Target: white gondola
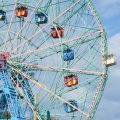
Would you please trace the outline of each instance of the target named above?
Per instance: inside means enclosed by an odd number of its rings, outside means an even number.
[[[110,55],[105,56],[105,65],[109,67],[110,66],[116,65],[116,63],[115,56],[112,54],[108,54]]]
[[[21,87],[17,87],[17,89],[16,89],[20,98],[23,99],[24,97],[24,93]]]

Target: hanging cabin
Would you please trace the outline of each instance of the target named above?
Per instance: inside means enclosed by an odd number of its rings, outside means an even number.
[[[63,53],[63,60],[65,61],[69,61],[74,59],[74,51],[73,50],[68,48],[69,49],[64,50]]]
[[[48,22],[48,18],[45,14],[40,12],[41,13],[36,13],[35,16],[35,20],[38,25],[40,24],[44,24]]]
[[[51,35],[53,38],[63,38],[63,33],[64,35],[63,28],[62,27],[58,27],[56,28],[54,27],[50,29],[52,30]]]
[[[78,76],[76,75],[70,74],[72,75],[66,76],[64,78],[64,82],[67,87],[69,87],[74,86],[78,84]]]
[[[105,59],[105,65],[109,67],[110,66],[116,65],[115,56],[112,54],[110,54],[104,57]]]
[[[19,85],[20,84],[17,84],[16,89],[18,93],[19,98],[22,99],[24,98],[24,93],[22,89]]]
[[[3,111],[2,118],[3,119],[8,119],[6,120],[11,119],[11,115],[10,112],[6,111],[4,113]]]
[[[9,52],[4,53],[0,54],[0,70],[5,70],[5,61],[7,61],[8,60],[10,56]]]
[[[6,17],[6,12],[2,10],[0,10],[0,21],[5,21]]]
[[[64,109],[66,113],[71,113],[77,111],[76,109],[75,109],[71,106],[66,103],[64,103]],[[78,108],[78,105],[76,101],[74,100],[69,100],[68,102],[77,108]]]
[[[24,6],[19,6],[21,7],[17,7],[15,10],[15,13],[17,17],[27,17],[28,15],[28,8]]]

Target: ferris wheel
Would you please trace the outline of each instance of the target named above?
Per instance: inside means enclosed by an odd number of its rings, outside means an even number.
[[[106,33],[101,23],[91,0],[0,0],[0,119],[2,120],[6,119],[15,120],[81,120],[92,120],[96,111],[106,84],[108,67],[114,65],[116,62],[113,54],[108,54]]]

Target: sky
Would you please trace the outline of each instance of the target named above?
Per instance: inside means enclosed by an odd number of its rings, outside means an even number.
[[[120,61],[119,63],[120,59],[120,0],[91,0],[94,4],[100,17],[104,27],[107,33],[108,41],[109,52],[112,53],[114,53],[116,58],[117,64],[118,65],[109,68],[109,76],[105,89],[104,93],[97,111],[95,116],[95,120],[120,120]]]
[[[117,63],[118,64],[109,68],[109,76],[104,93],[99,106],[97,112],[95,116],[95,120],[120,120],[120,0],[92,0],[94,4],[101,19],[103,25],[107,33],[108,41],[109,54],[110,53],[114,53]]]

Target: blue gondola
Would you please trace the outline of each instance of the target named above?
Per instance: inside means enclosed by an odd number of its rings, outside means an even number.
[[[48,22],[48,18],[45,14],[40,12],[41,13],[36,13],[35,16],[35,20],[37,24],[44,24]]]
[[[0,10],[0,21],[5,21],[6,17],[6,12],[2,10]]]
[[[71,106],[66,103],[64,103],[64,109],[66,113],[69,113],[77,111],[76,109],[75,109]],[[77,108],[78,108],[78,105],[76,101],[74,100],[69,100],[68,102]]]
[[[65,61],[69,61],[74,59],[74,51],[70,49],[66,49],[68,50],[64,50],[63,53],[63,60]]]

